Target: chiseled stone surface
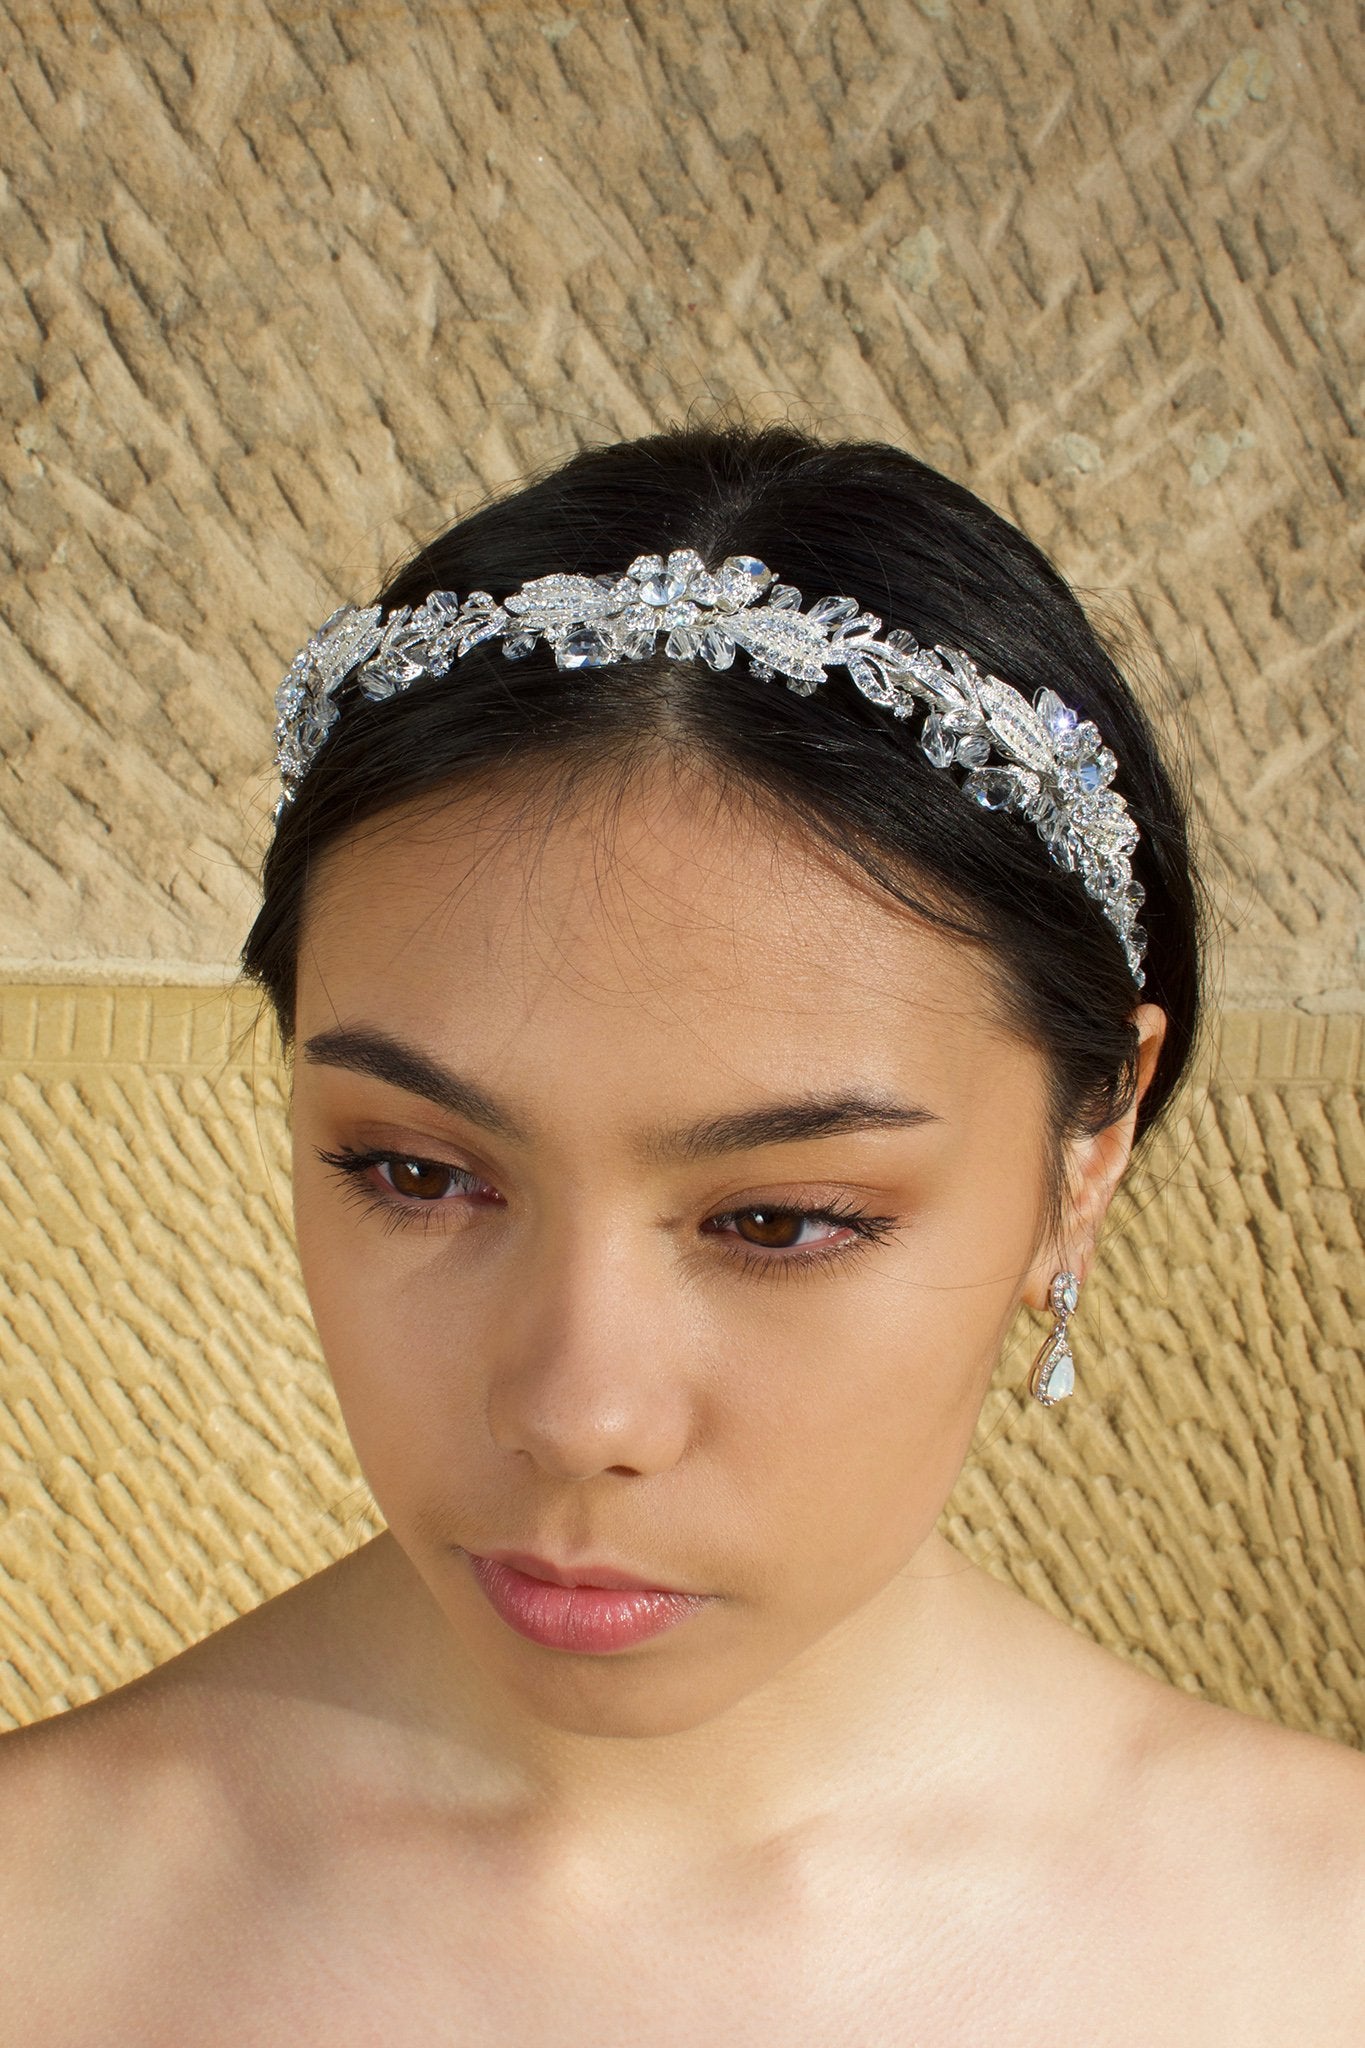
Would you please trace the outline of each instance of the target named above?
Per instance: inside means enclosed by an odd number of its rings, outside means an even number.
[[[285,660],[340,596],[368,594],[383,563],[480,497],[575,449],[727,401],[913,446],[1020,520],[1109,616],[1162,649],[1175,674],[1166,696],[1221,842],[1229,1004],[1342,1012],[1362,1009],[1359,481],[1360,87],[1365,58],[1351,7],[1328,0],[1085,0],[1061,10],[888,0],[845,6],[396,3],[272,9],[260,0],[155,6],[1,0],[0,402],[18,430],[0,454],[9,578],[0,661],[0,965],[14,978],[213,981],[236,955],[269,806],[269,698]]]
[[[26,1721],[114,1686],[334,1557],[379,1527],[336,1414],[288,1247],[283,1078],[217,991],[246,930],[271,803],[270,699],[286,659],[340,597],[369,595],[384,565],[452,517],[579,447],[727,405],[910,446],[1016,517],[1129,641],[1195,780],[1227,939],[1222,1053],[1074,1319],[1078,1393],[1050,1412],[1020,1397],[1037,1328],[1019,1332],[945,1522],[964,1549],[1123,1653],[1217,1699],[1349,1741],[1365,1741],[1365,1403],[1361,1358],[1362,756],[1360,502],[1361,39],[1341,0],[1080,0],[1064,9],[874,0],[856,6],[357,3],[0,1],[0,405],[17,429],[0,454],[0,1073],[0,1719]]]
[[[338,1556],[382,1526],[354,1463],[317,1350],[289,1239],[284,1079],[240,997],[231,1006],[210,990],[11,987],[0,1002],[0,1722],[26,1722],[107,1690]],[[1365,1040],[1359,1019],[1250,1015],[1226,1019],[1219,1056],[1113,1233],[1072,1324],[1078,1391],[1048,1410],[1023,1392],[1043,1324],[1028,1318],[1002,1367],[944,1525],[967,1552],[1120,1653],[1212,1699],[1365,1745],[1365,1423],[1362,1074]]]

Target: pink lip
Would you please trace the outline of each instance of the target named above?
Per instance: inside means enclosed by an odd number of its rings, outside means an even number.
[[[536,1556],[508,1551],[498,1551],[484,1554],[489,1561],[509,1565],[521,1573],[550,1584],[566,1587],[591,1587],[600,1589],[668,1592],[678,1590],[660,1587],[648,1580],[604,1565],[581,1564],[571,1568],[557,1566]]]
[[[646,1587],[606,1587],[594,1583],[564,1584],[531,1574],[501,1556],[483,1556],[465,1552],[476,1580],[500,1619],[524,1637],[543,1646],[581,1653],[597,1654],[625,1649],[671,1628],[701,1609],[710,1597]]]

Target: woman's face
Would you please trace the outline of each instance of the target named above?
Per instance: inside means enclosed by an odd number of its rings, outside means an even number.
[[[1063,1255],[1040,1240],[1045,1196],[1044,1063],[993,1019],[988,979],[969,947],[917,925],[763,822],[658,772],[611,808],[594,798],[545,828],[470,798],[426,819],[399,816],[328,851],[314,878],[299,966],[293,1130],[298,1247],[317,1326],[357,1455],[392,1532],[448,1617],[466,1659],[541,1721],[562,1728],[658,1734],[699,1724],[764,1681],[892,1583],[930,1535],[966,1453],[991,1371],[1025,1290],[1038,1301]],[[615,1564],[652,1584],[715,1596],[679,1627],[612,1655],[574,1654],[526,1640],[493,1611],[465,1556],[502,1550]]]

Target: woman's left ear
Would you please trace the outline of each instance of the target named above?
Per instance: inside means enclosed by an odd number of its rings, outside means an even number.
[[[1155,1071],[1167,1027],[1167,1014],[1155,1004],[1142,1004],[1132,1013],[1138,1031],[1137,1082],[1133,1100],[1124,1116],[1097,1133],[1069,1140],[1066,1150],[1067,1197],[1062,1239],[1048,1242],[1029,1274],[1022,1298],[1028,1307],[1048,1312],[1050,1282],[1058,1271],[1070,1271],[1082,1284],[1087,1277],[1099,1231],[1131,1157],[1138,1108]]]

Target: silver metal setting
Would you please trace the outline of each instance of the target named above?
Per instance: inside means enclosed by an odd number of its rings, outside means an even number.
[[[665,655],[725,670],[743,650],[754,673],[808,696],[839,666],[863,694],[899,719],[926,710],[918,740],[925,757],[936,767],[964,769],[961,792],[984,808],[1015,811],[1033,824],[1057,866],[1074,873],[1115,929],[1138,988],[1147,936],[1136,922],[1144,894],[1132,876],[1131,857],[1139,836],[1123,798],[1111,787],[1119,765],[1098,731],[1046,687],[1029,699],[952,648],[925,648],[904,628],[881,634],[882,621],[848,597],[823,597],[804,610],[802,594],[753,557],[732,556],[711,572],[694,550],[638,556],[623,575],[554,574],[530,580],[501,602],[486,592],[433,592],[419,608],[340,607],[297,654],[277,693],[276,759],[284,789],[277,816],[290,801],[340,715],[336,694],[353,673],[365,697],[381,700],[446,671],[473,647],[497,637],[507,659],[523,658],[544,640],[562,669],[589,668],[653,656],[661,633]]]

